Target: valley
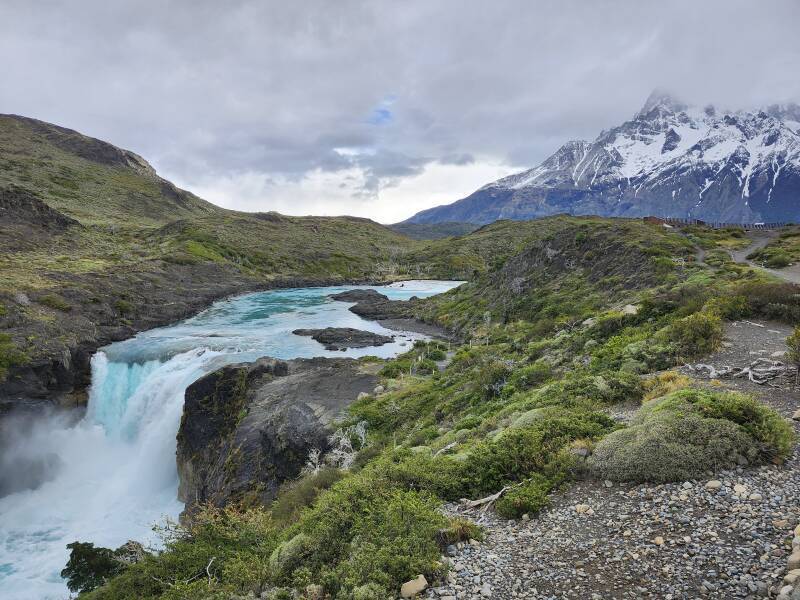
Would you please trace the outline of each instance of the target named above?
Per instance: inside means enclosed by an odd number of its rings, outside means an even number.
[[[10,597],[63,597],[66,585],[88,600],[159,598],[281,598],[375,600],[417,593],[429,598],[678,597],[789,597],[798,560],[796,484],[796,367],[785,345],[800,317],[793,267],[763,267],[779,253],[794,257],[791,227],[765,233],[627,218],[555,215],[533,220],[499,220],[477,227],[420,228],[416,240],[366,219],[241,213],[215,207],[163,181],[136,155],[71,131],[16,117],[3,117],[2,228],[0,342],[3,460],[0,539],[0,578]],[[761,357],[772,365],[767,384],[743,381],[722,367],[759,368]],[[705,362],[728,374],[709,379]]]

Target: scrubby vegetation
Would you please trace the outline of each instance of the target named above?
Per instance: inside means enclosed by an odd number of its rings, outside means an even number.
[[[0,333],[0,381],[4,380],[10,368],[15,366],[24,364],[28,362],[29,357],[16,346],[10,335],[2,333]]]

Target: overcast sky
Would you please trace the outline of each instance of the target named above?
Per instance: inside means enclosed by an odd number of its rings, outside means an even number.
[[[648,1],[419,0],[413,1],[128,1],[98,0],[62,1],[0,0],[0,112],[23,114],[76,129],[142,154],[163,176],[219,205],[249,211],[275,210],[289,214],[354,214],[389,223],[401,220],[424,208],[457,200],[489,181],[540,162],[567,139],[592,137],[636,113],[653,87],[665,87],[686,101],[741,107],[800,100],[800,0]]]

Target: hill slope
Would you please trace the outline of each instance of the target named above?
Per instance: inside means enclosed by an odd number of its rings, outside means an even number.
[[[98,346],[132,335],[135,331],[171,322],[196,311],[216,299],[232,293],[268,287],[392,279],[408,272],[403,258],[416,242],[370,220],[347,217],[288,217],[273,213],[240,213],[215,206],[159,177],[145,160],[131,152],[64,128],[23,117],[0,115],[0,402],[33,397],[50,398],[81,390],[88,382],[88,358]]]
[[[469,196],[452,204],[423,211],[410,218],[408,223],[433,223],[459,221],[483,224],[499,219],[525,220],[559,213],[633,217],[651,215],[698,219],[719,222],[771,222],[800,221],[800,107],[791,105],[750,112],[723,113],[710,106],[703,109],[687,106],[660,92],[654,92],[641,110],[633,119],[602,133],[592,142],[581,140],[568,142],[537,167],[490,183]]]

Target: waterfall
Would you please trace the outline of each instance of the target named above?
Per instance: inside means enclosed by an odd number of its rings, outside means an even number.
[[[177,476],[175,460],[176,434],[180,421],[185,388],[214,365],[221,353],[198,348],[164,360],[152,360],[142,363],[111,362],[103,351],[92,358],[92,380],[89,403],[85,418],[72,426],[56,415],[39,421],[24,439],[15,440],[12,457],[17,464],[32,464],[40,457],[57,457],[58,467],[54,477],[34,489],[17,492],[0,500],[0,575],[6,574],[8,580],[1,583],[3,598],[63,598],[67,596],[60,572],[68,557],[66,544],[76,540],[89,540],[100,546],[117,547],[130,539],[156,544],[151,526],[167,517],[176,518],[183,506],[176,500]],[[31,582],[35,582],[37,592],[31,593]]]
[[[397,335],[395,342],[376,348],[354,349],[346,353],[325,351],[315,340],[290,334],[293,329],[332,326],[350,326],[391,334],[377,323],[368,322],[347,311],[348,304],[327,300],[327,294],[351,288],[316,288],[257,293],[219,302],[200,315],[169,327],[145,332],[129,340],[111,345],[93,355],[89,402],[84,418],[76,423],[64,414],[37,415],[36,419],[6,419],[0,423],[4,448],[0,449],[0,494],[11,485],[12,492],[0,499],[0,596],[5,600],[61,600],[69,596],[60,572],[68,560],[67,544],[77,540],[115,549],[130,539],[155,544],[152,525],[177,516],[184,506],[177,500],[176,436],[182,413],[185,389],[195,380],[227,363],[251,360],[265,355],[286,358],[317,356],[360,356],[371,354],[387,357],[400,353],[418,334]],[[393,298],[424,297],[455,287],[453,282],[414,282],[381,290]]]

